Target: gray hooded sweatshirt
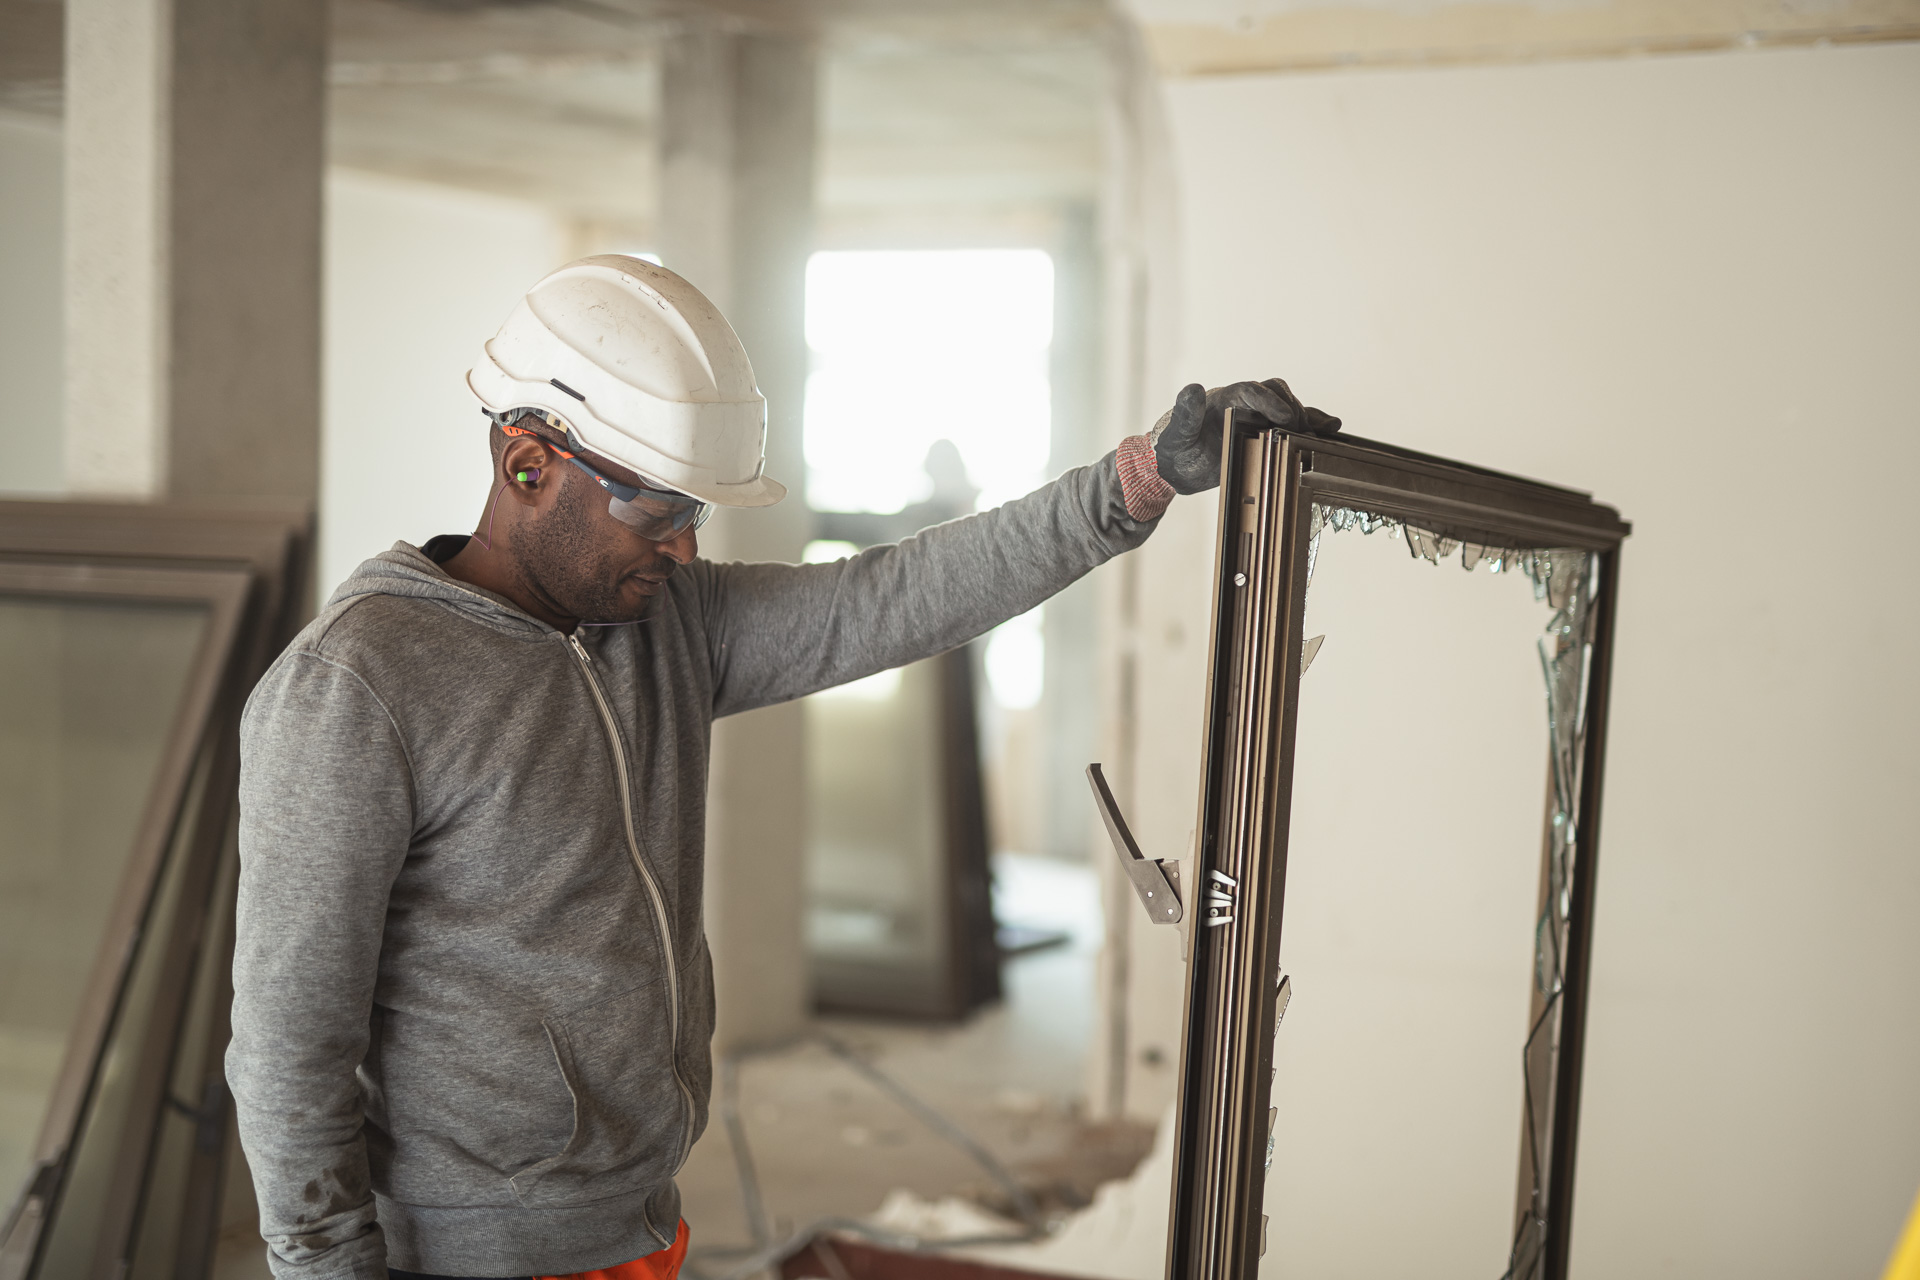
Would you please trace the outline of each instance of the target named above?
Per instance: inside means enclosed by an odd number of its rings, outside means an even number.
[[[940,653],[1034,606],[1151,532],[1127,514],[1112,454],[1015,502],[828,565],[693,562],[674,573],[644,624],[559,633],[497,596],[454,580],[405,542],[361,565],[254,689],[243,718],[238,929],[228,1072],[276,1276],[385,1278],[387,1266],[460,1277],[559,1274],[617,1265],[670,1245],[680,1216],[674,1177],[707,1121],[714,998],[702,917],[703,830],[711,722]]]

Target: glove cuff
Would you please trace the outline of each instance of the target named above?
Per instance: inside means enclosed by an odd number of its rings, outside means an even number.
[[[1158,463],[1152,442],[1147,436],[1130,436],[1121,442],[1116,451],[1116,467],[1120,481],[1124,504],[1128,515],[1137,522],[1151,521],[1163,514],[1177,492],[1159,473]]]

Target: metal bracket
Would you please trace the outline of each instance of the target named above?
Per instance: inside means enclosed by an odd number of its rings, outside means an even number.
[[[1118,856],[1151,921],[1156,924],[1179,924],[1183,916],[1178,861],[1148,859],[1142,854],[1115,802],[1099,763],[1089,764],[1087,772],[1096,803]]]

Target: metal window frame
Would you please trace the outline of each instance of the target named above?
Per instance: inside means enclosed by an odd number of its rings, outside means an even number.
[[[1567,1272],[1616,594],[1621,541],[1631,530],[1614,509],[1594,502],[1587,494],[1351,437],[1324,438],[1237,425],[1226,415],[1210,654],[1210,683],[1195,866],[1188,873],[1190,934],[1167,1270],[1175,1280],[1251,1280],[1265,1247],[1263,1196],[1299,689],[1311,511],[1315,504],[1369,510],[1457,540],[1518,549],[1571,547],[1598,557],[1564,984],[1549,1106],[1544,1252],[1526,1280],[1563,1280]],[[1207,928],[1197,899],[1217,871],[1230,879],[1231,923]],[[1523,1141],[1516,1226],[1533,1210],[1528,1155]]]
[[[0,499],[0,557],[10,560],[37,558],[148,566],[203,566],[212,563],[246,567],[260,579],[260,595],[249,623],[256,630],[251,668],[257,674],[312,615],[309,597],[314,532],[312,511],[304,505],[267,503],[256,506],[190,506],[154,503]]]
[[[243,584],[225,661],[198,740],[170,742],[165,756],[182,780],[173,793],[184,800],[189,781],[200,790],[189,828],[165,831],[184,863],[180,911],[165,946],[153,1015],[138,1049],[133,1116],[122,1133],[102,1229],[87,1276],[105,1279],[122,1275],[140,1229],[162,1117],[176,1101],[167,1095],[198,968],[215,967],[206,1043],[198,1047],[206,1067],[192,1118],[198,1131],[185,1175],[187,1190],[172,1272],[182,1278],[206,1275],[211,1267],[232,1118],[222,1063],[231,997],[232,888],[238,869],[231,842],[237,800],[239,712],[255,680],[308,617],[314,526],[312,508],[298,503],[215,505],[24,499],[0,501],[0,572],[92,574],[162,590],[211,573]],[[27,1193],[0,1224],[0,1280],[34,1274],[80,1119],[114,1021],[88,1060],[70,1044],[62,1079],[84,1072],[82,1095],[70,1121],[49,1112],[37,1154],[39,1196]],[[67,1144],[49,1164],[48,1139],[65,1123]],[[130,962],[136,957],[130,945],[100,951]],[[149,901],[159,881],[150,877],[144,893]],[[131,973],[123,962],[116,994]]]
[[[206,626],[181,693],[115,894],[33,1151],[34,1172],[21,1197],[0,1256],[0,1269],[29,1268],[61,1194],[77,1132],[98,1082],[100,1068],[143,937],[145,924],[186,806],[190,782],[213,735],[238,654],[242,620],[254,584],[251,574],[230,569],[142,569],[99,564],[0,562],[0,594],[63,600],[199,605],[207,610]],[[109,1226],[123,1217],[130,1224],[152,1126],[140,1117],[158,1111],[165,1083],[165,1055],[142,1051],[138,1056],[134,1116],[122,1134],[116,1184],[110,1199]],[[177,930],[167,941],[158,996],[162,1002],[183,1000],[195,931]],[[177,848],[191,878],[210,878],[218,840],[192,839]],[[160,1015],[150,1020],[147,1039],[171,1034],[175,1020]]]

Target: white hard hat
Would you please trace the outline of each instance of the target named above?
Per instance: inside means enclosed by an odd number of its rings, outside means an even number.
[[[648,481],[718,505],[745,507],[769,506],[785,497],[785,486],[763,475],[767,411],[742,344],[719,310],[691,284],[671,271],[632,256],[604,255],[579,259],[542,278],[522,299],[468,374],[468,386],[493,415],[527,407],[547,412],[571,429],[584,448],[632,469]]]

